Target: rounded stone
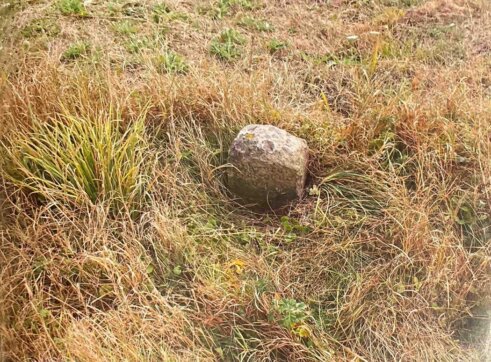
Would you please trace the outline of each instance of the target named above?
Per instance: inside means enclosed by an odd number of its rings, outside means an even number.
[[[309,150],[306,141],[274,126],[268,125],[248,125],[241,130],[231,145],[229,153],[229,162],[231,166],[228,172],[228,186],[231,191],[246,203],[261,207],[278,208],[302,196],[304,189],[307,173]]]

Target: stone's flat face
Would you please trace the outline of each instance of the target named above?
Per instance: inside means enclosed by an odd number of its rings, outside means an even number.
[[[244,201],[262,207],[277,207],[282,206],[295,199],[302,196],[307,172],[309,150],[306,141],[274,126],[268,125],[248,125],[241,130],[231,145],[229,155],[229,162],[232,166],[228,172],[228,185],[230,190]]]

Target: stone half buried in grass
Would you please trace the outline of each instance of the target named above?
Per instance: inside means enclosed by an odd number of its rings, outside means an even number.
[[[306,141],[274,126],[268,125],[248,125],[241,130],[231,145],[229,153],[229,162],[231,166],[228,172],[228,188],[245,203],[261,208],[278,208],[302,196],[307,173],[309,149]]]

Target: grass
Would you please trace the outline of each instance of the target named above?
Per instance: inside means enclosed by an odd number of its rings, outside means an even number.
[[[287,48],[288,45],[287,42],[276,39],[271,39],[267,45],[269,50],[271,54],[273,54],[283,49]]]
[[[49,19],[45,18],[46,19],[37,19],[33,21],[22,29],[22,35],[27,38],[30,38],[38,36],[57,36],[60,32],[60,27],[56,23]]]
[[[250,10],[254,9],[255,5],[254,1],[248,0],[219,0],[211,6],[211,9],[208,9],[208,13],[215,19],[221,19],[231,14],[235,10],[237,9]]]
[[[172,51],[166,51],[166,52],[158,56],[156,60],[156,66],[161,72],[181,74],[184,74],[188,72],[189,67],[186,63],[185,59],[180,55]]]
[[[82,57],[88,54],[90,50],[90,46],[91,45],[86,42],[79,42],[71,44],[64,52],[63,52],[61,60],[67,61],[74,60]]]
[[[57,7],[62,14],[66,15],[87,16],[88,14],[86,8],[84,4],[81,0],[59,0],[56,4]]]
[[[484,1],[391,0],[335,2],[149,1],[144,3],[84,2],[88,16],[61,13],[58,1],[42,0],[14,7],[2,24],[0,52],[0,180],[0,360],[15,361],[237,361],[483,361],[487,358],[490,299],[490,163],[489,44],[491,7]],[[250,123],[274,124],[306,140],[310,149],[309,176],[304,198],[275,213],[258,213],[237,203],[226,187],[227,151],[238,130]],[[289,45],[267,47],[271,40]]]
[[[262,32],[271,32],[274,30],[271,24],[265,20],[256,19],[250,16],[244,16],[238,23],[238,25],[251,29],[256,30]]]
[[[86,119],[64,114],[59,118],[46,122],[34,121],[31,129],[20,132],[8,140],[7,153],[7,177],[14,185],[31,193],[42,201],[59,200],[74,204],[107,202],[111,210],[118,211],[123,207],[133,211],[142,200],[146,189],[145,183],[148,178],[146,172],[143,116],[130,125],[127,130],[123,130],[121,122],[110,118]]]
[[[210,46],[210,52],[214,55],[223,60],[230,61],[239,57],[240,57],[242,51],[240,46],[245,43],[245,38],[237,31],[233,29],[226,29],[218,36],[212,39]]]
[[[125,47],[128,52],[132,54],[136,54],[140,53],[145,49],[147,49],[150,45],[150,41],[147,37],[143,37],[136,35],[131,35],[125,43]]]
[[[113,28],[115,32],[121,35],[128,36],[136,34],[138,31],[138,29],[135,23],[127,20],[113,24]]]
[[[163,3],[159,3],[152,7],[152,15],[154,23],[164,23],[167,21],[171,21],[180,20],[184,21],[188,19],[187,13],[172,11],[171,9],[167,4]]]

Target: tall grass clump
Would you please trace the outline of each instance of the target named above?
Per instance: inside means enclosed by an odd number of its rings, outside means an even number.
[[[8,137],[6,149],[8,156],[7,177],[15,186],[29,191],[41,200],[53,200],[76,204],[88,202],[95,203],[106,202],[112,211],[120,211],[123,207],[130,211],[136,210],[143,200],[148,177],[147,158],[148,145],[144,136],[144,115],[125,126],[121,120],[109,118],[105,115],[92,119],[66,114],[45,122],[35,119],[30,127],[23,127]]]

